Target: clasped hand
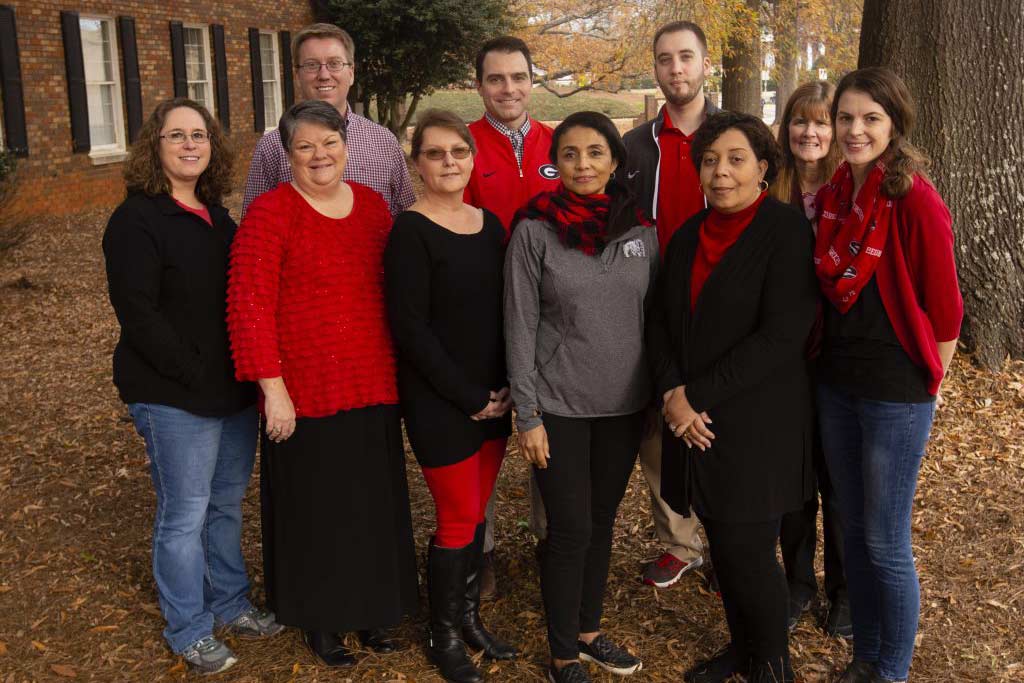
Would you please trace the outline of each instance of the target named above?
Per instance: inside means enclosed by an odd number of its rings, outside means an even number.
[[[485,408],[477,413],[471,416],[471,420],[478,421],[497,418],[506,414],[511,408],[512,402],[509,387],[505,387],[497,391],[490,391],[489,402]]]
[[[675,436],[682,438],[689,447],[699,448],[702,452],[709,448],[716,435],[706,426],[712,422],[706,411],[697,413],[690,404],[686,396],[684,384],[664,392],[662,413],[667,424]]]

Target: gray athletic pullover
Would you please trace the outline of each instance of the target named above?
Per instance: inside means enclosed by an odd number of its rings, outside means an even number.
[[[629,414],[643,409],[650,402],[652,387],[644,347],[645,309],[649,291],[653,288],[660,254],[654,227],[636,226],[610,242],[600,255],[590,256],[561,244],[554,227],[543,221],[532,219],[519,222],[512,235],[505,261],[504,318],[509,379],[520,432],[541,425],[543,412],[568,417],[597,417]]]

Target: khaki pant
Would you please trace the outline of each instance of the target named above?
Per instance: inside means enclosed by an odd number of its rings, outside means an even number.
[[[642,471],[648,483],[656,532],[659,539],[666,546],[666,550],[682,562],[689,562],[702,556],[703,546],[698,533],[699,522],[697,516],[691,511],[690,517],[684,517],[676,513],[660,496],[661,482],[662,446],[662,436],[660,428],[653,436],[647,437],[641,442],[639,456]],[[660,414],[658,418],[660,425]]]
[[[532,467],[528,472],[530,496],[530,513],[529,528],[537,539],[545,539],[547,534],[546,525],[546,514],[536,481],[532,474]],[[493,528],[495,491],[488,502],[485,515],[486,523],[485,531],[484,552],[490,552],[494,549]]]

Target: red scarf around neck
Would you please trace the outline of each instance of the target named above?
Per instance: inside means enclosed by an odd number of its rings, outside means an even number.
[[[705,282],[725,254],[733,245],[752,221],[759,207],[767,196],[767,192],[761,192],[751,205],[739,211],[729,214],[722,213],[712,208],[699,228],[698,237],[698,244],[691,273],[690,294],[690,311],[694,311],[697,300]]]
[[[539,193],[517,212],[512,222],[513,226],[525,218],[540,219],[548,222],[556,228],[561,243],[589,255],[599,254],[607,242],[608,220],[612,195],[604,194],[579,195],[567,190],[561,183],[555,191]]]
[[[845,313],[852,307],[863,288],[870,281],[880,260],[893,220],[893,200],[882,194],[882,182],[885,172],[884,163],[877,161],[855,199],[853,195],[854,180],[849,163],[842,162],[830,182],[819,191],[818,198],[819,217],[814,255],[815,268],[823,292],[840,313]]]

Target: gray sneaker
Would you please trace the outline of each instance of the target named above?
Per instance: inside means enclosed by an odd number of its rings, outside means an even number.
[[[220,641],[211,635],[197,641],[183,651],[181,655],[192,669],[203,674],[215,674],[225,671],[237,662],[237,658],[233,651]]]
[[[227,633],[246,638],[258,638],[274,636],[284,630],[284,626],[276,622],[274,613],[254,607],[242,613],[232,621],[223,625]]]

